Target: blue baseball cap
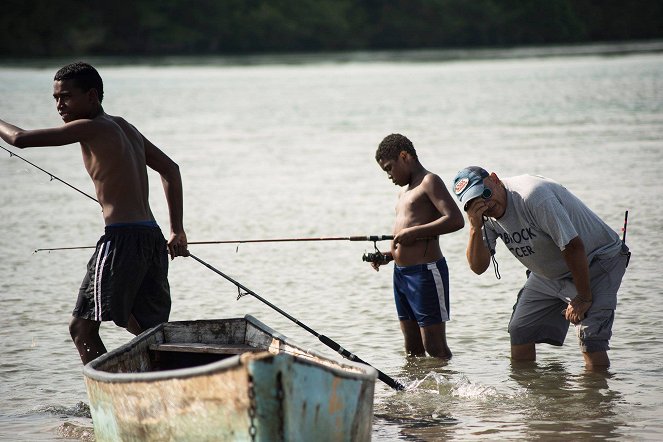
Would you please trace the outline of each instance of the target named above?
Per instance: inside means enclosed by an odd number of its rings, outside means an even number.
[[[485,169],[477,166],[469,166],[459,171],[454,180],[454,192],[459,201],[463,204],[465,204],[469,201],[482,195],[484,189],[483,180],[490,175]]]

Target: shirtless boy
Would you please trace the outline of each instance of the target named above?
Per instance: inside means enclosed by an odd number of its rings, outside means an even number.
[[[94,184],[97,198],[102,208],[105,230],[88,265],[87,273],[81,286],[69,329],[82,361],[86,363],[105,353],[106,349],[99,335],[101,321],[111,321],[135,334],[168,320],[171,305],[168,279],[168,251],[171,258],[188,255],[187,240],[183,225],[183,197],[181,177],[178,165],[149,141],[133,126],[122,118],[106,114],[102,108],[103,84],[98,72],[90,65],[78,62],[65,66],[55,74],[53,96],[64,125],[54,128],[25,130],[0,120],[0,138],[19,148],[43,146],[59,146],[80,142],[84,165]],[[146,165],[161,175],[168,206],[170,221],[170,238],[167,243],[155,221],[148,202],[148,179]]]
[[[395,264],[393,278],[395,302],[402,332],[404,336],[406,353],[410,356],[423,356],[427,353],[432,356],[445,359],[451,358],[452,354],[447,344],[445,324],[449,319],[449,281],[447,265],[438,241],[439,235],[459,230],[464,226],[464,219],[458,207],[439,176],[426,170],[421,164],[411,141],[401,134],[390,134],[380,144],[376,153],[376,161],[396,185],[405,187],[398,199],[391,251],[386,253],[384,262],[372,263],[375,270],[393,260]]]

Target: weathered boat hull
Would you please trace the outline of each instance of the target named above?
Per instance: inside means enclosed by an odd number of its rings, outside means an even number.
[[[84,367],[84,374],[97,441],[149,441],[260,440],[264,441],[323,440],[355,441],[370,440],[373,410],[373,397],[376,372],[372,367],[345,361],[336,361],[304,349],[250,316],[237,319],[164,323],[144,333],[127,344],[102,356]],[[227,354],[233,352],[244,352],[240,355]]]

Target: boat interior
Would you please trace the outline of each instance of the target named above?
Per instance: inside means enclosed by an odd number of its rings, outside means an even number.
[[[193,367],[207,364],[225,359],[235,355],[251,352],[260,352],[266,350],[243,344],[221,344],[199,343],[156,343],[150,345],[148,352],[152,371],[157,371],[177,369]]]

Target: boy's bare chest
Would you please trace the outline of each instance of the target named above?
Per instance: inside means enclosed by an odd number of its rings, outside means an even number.
[[[418,187],[414,189],[403,192],[399,198],[396,208],[396,212],[399,217],[413,217],[417,218],[424,217],[428,217],[434,208],[430,200],[424,191]]]

